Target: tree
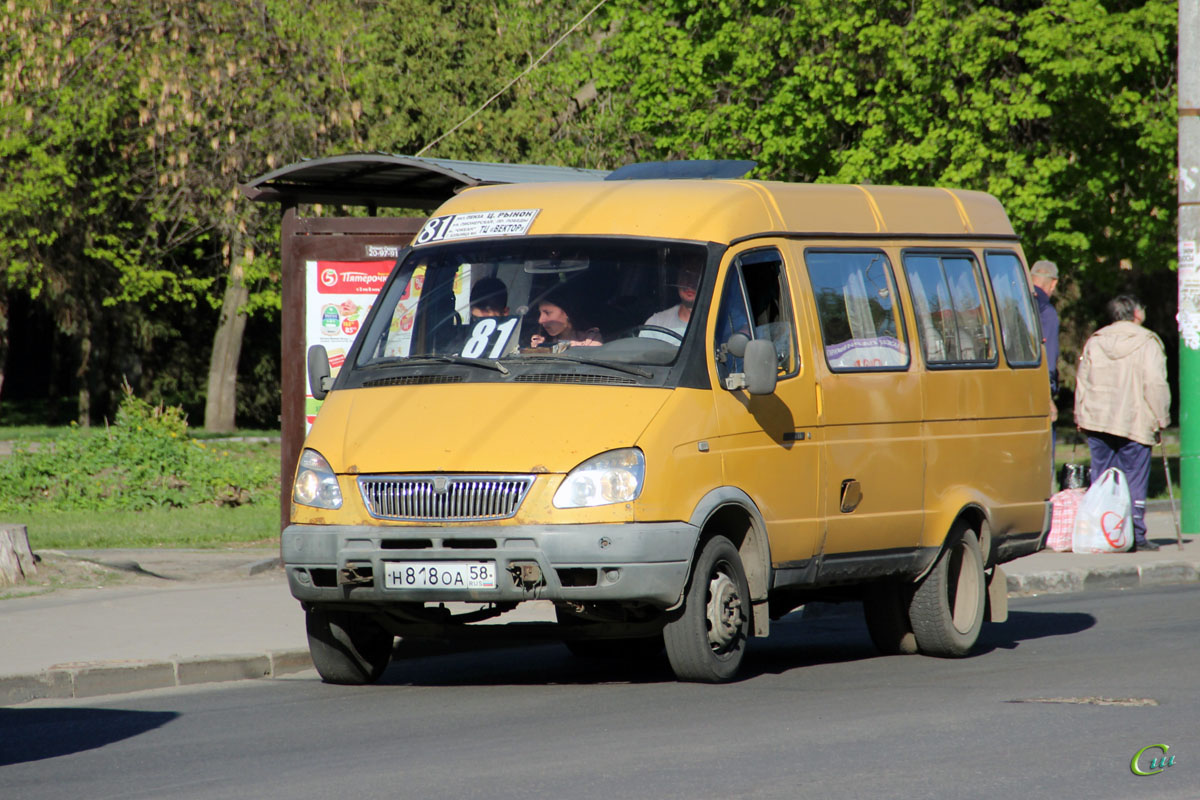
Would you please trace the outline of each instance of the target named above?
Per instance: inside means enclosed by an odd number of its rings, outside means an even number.
[[[9,3],[9,14],[0,17],[0,174],[0,258],[3,262],[3,291],[20,291],[43,303],[61,331],[73,341],[77,362],[79,422],[87,425],[91,401],[88,373],[93,356],[98,321],[105,315],[105,299],[118,294],[121,273],[148,260],[151,242],[144,234],[148,220],[136,166],[128,159],[131,69],[120,63],[118,40],[102,30],[104,23],[86,10],[56,9],[46,2]],[[134,328],[144,319],[136,308],[126,309]]]
[[[385,0],[373,5],[357,43],[355,71],[349,77],[349,88],[362,102],[362,114],[357,121],[361,139],[369,149],[451,158],[518,163],[530,162],[598,167],[608,160],[604,145],[596,146],[587,127],[573,124],[594,95],[590,74],[598,46],[614,29],[608,17],[596,11],[597,0],[546,3],[535,0],[499,0],[491,4],[433,4],[411,0]],[[535,65],[526,75],[504,91],[511,80]],[[478,110],[469,123],[456,129],[456,125]]]
[[[220,0],[182,4],[146,0],[63,6],[46,0],[13,0],[0,23],[5,67],[0,84],[0,180],[0,254],[7,256],[6,285],[45,299],[66,332],[79,332],[79,377],[88,376],[91,335],[105,307],[139,314],[208,307],[221,310],[209,375],[207,427],[224,431],[233,428],[235,375],[247,311],[278,306],[277,265],[263,255],[277,234],[276,223],[262,220],[262,210],[240,202],[235,188],[244,174],[353,140],[357,107],[344,92],[343,42],[355,31],[357,4],[331,1],[309,9],[271,0],[245,3]],[[83,382],[79,416],[86,425],[89,409]]]
[[[623,103],[631,148],[639,158],[754,158],[758,177],[790,180],[925,184],[986,190],[1001,198],[1033,257],[1053,257],[1083,290],[1083,301],[1067,313],[1092,318],[1099,300],[1130,284],[1152,289],[1173,264],[1174,73],[1175,9],[1165,0],[1102,3],[1092,0],[998,3],[853,0],[839,5],[807,0],[785,4],[748,0],[710,4],[681,0],[645,4],[624,0],[612,13],[625,16],[622,32],[607,43],[596,83],[602,95]]]

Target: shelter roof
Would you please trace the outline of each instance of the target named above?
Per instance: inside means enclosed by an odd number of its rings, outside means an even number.
[[[603,180],[609,171],[554,166],[493,163],[430,158],[381,153],[357,153],[300,161],[255,178],[241,186],[242,193],[251,200],[263,202],[332,204],[433,209],[465,187],[492,184]]]

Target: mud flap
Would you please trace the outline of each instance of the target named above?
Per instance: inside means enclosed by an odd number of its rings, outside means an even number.
[[[765,600],[753,602],[753,615],[754,637],[765,637],[769,635],[769,623],[770,619],[769,610],[769,603]]]
[[[991,622],[1005,622],[1008,617],[1008,605],[1007,601],[1008,593],[1006,572],[998,565],[993,568],[991,575],[988,578],[987,605],[987,619]]]

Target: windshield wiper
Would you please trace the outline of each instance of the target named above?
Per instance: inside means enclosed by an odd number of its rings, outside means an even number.
[[[556,354],[539,355],[522,356],[523,361],[530,363],[543,360],[551,360],[566,361],[583,365],[593,366],[612,369],[645,378],[653,378],[654,374],[647,370],[634,366],[598,359],[592,359]]]
[[[510,370],[502,364],[493,359],[475,358],[452,354],[445,354],[441,355],[434,355],[420,356],[403,359],[400,363],[406,365],[417,363],[426,363],[435,362],[440,363],[459,364],[486,368],[494,370],[506,375],[510,374]]]

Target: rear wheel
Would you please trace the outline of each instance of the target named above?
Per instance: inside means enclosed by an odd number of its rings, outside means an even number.
[[[337,684],[358,685],[373,683],[380,677],[390,662],[395,637],[364,615],[311,608],[306,611],[306,626],[310,652],[314,665],[324,682]]]
[[[732,680],[739,669],[751,630],[752,607],[747,581],[738,551],[726,537],[716,536],[705,543],[696,561],[681,614],[666,624],[663,633],[668,657],[675,675],[681,680],[715,683]]]
[[[986,606],[986,585],[981,551],[976,533],[961,521],[953,529],[934,567],[917,588],[909,606],[909,615],[919,652],[940,657],[964,657],[976,643],[981,630]]]
[[[871,639],[879,651],[886,655],[910,655],[918,652],[917,642],[909,618],[909,598],[912,591],[895,583],[876,583],[868,587],[863,598],[864,615]]]

